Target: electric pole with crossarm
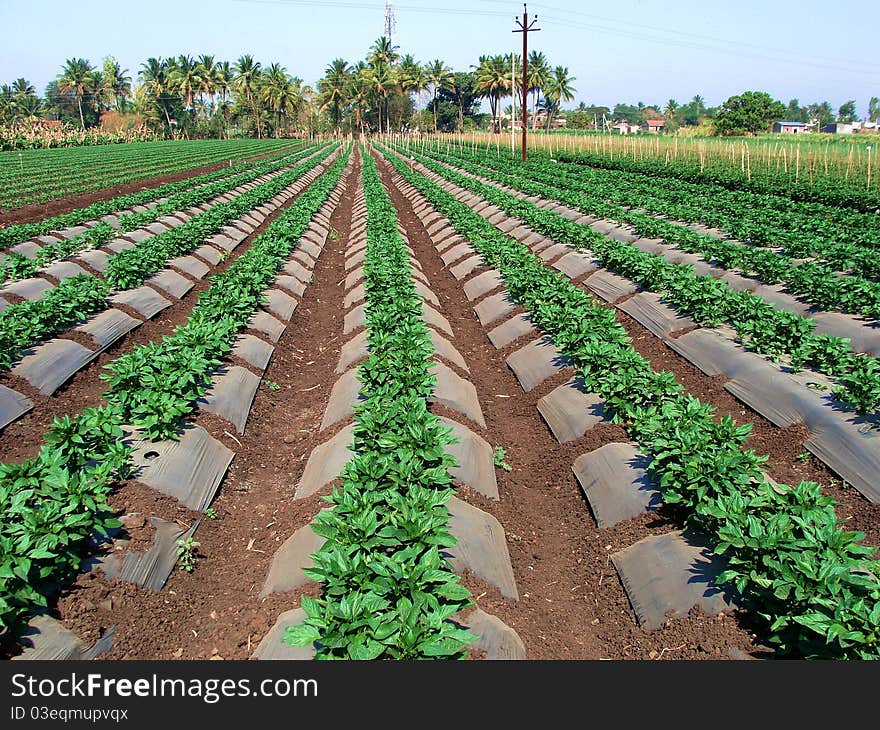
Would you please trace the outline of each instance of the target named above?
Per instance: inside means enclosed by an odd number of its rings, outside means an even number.
[[[522,56],[523,64],[522,87],[522,146],[521,155],[522,161],[526,161],[527,157],[527,121],[528,117],[527,108],[528,80],[528,33],[538,31],[541,29],[533,27],[539,17],[536,14],[531,23],[529,23],[526,3],[524,3],[524,10],[522,20],[514,19],[519,27],[511,32],[523,34],[523,52]]]

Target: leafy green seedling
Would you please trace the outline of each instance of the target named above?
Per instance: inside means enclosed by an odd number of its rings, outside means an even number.
[[[191,537],[177,540],[177,552],[180,569],[189,573],[193,572],[197,562],[197,548],[201,545]]]
[[[801,453],[796,457],[803,463],[806,463],[809,459],[811,455],[809,452],[806,451]]]
[[[505,460],[506,456],[505,449],[501,446],[496,446],[493,453],[493,460],[495,466],[509,472],[513,469]]]
[[[268,389],[272,391],[276,391],[280,390],[280,385],[273,381],[269,380],[265,380],[264,383]]]
[[[204,515],[208,518],[212,520],[217,519],[217,513],[213,507],[209,507],[204,510]]]

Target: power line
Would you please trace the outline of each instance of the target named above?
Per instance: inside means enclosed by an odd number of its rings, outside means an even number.
[[[660,26],[652,25],[598,15],[568,8],[559,7],[542,3],[536,3],[537,8],[565,14],[567,16],[577,16],[610,23],[654,31],[696,39],[700,41],[712,41],[725,44],[742,46],[765,52],[765,51],[795,54],[801,51],[786,51],[782,49],[773,49],[757,44],[739,40],[734,40],[707,35],[701,32],[691,32]],[[836,63],[841,60],[837,57],[823,56],[810,51],[809,56],[813,59],[824,60]],[[506,0],[478,0],[483,3],[494,4],[508,4]],[[880,70],[880,63],[869,61],[865,61],[861,66],[875,66]],[[600,27],[581,23],[580,28]],[[615,29],[619,34],[625,35],[628,31],[620,29]],[[565,24],[571,24],[569,20],[565,20]]]
[[[544,15],[542,17],[548,24],[567,29],[572,29],[597,31],[661,45],[733,55],[740,58],[750,58],[794,65],[801,67],[806,66],[832,71],[837,71],[849,74],[864,74],[876,77],[877,71],[867,68],[852,67],[836,65],[809,60],[809,57],[771,55],[767,53],[753,53],[682,40],[667,39],[642,33],[635,33],[608,26],[582,23],[571,19]]]

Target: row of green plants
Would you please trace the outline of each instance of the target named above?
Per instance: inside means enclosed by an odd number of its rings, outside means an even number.
[[[785,358],[793,368],[811,367],[836,379],[835,397],[861,414],[872,414],[880,410],[880,361],[871,355],[852,353],[849,339],[815,333],[815,324],[811,319],[782,310],[747,291],[736,292],[722,280],[696,274],[692,265],[672,264],[657,254],[643,252],[634,246],[593,231],[589,226],[578,224],[559,214],[546,210],[503,190],[456,171],[429,158],[409,152],[430,170],[452,182],[482,197],[542,234],[555,240],[588,250],[599,258],[605,268],[630,279],[646,290],[660,293],[669,303],[701,324],[712,327],[726,321],[735,328],[740,339],[755,351],[776,358]]]
[[[176,438],[186,417],[193,413],[212,376],[256,307],[264,301],[264,293],[341,176],[347,155],[341,155],[328,170],[291,203],[223,274],[213,277],[210,288],[202,293],[187,322],[158,343],[140,346],[109,364],[104,379],[109,383],[105,406],[87,409],[77,415],[54,419],[38,455],[19,464],[0,464],[0,570],[0,629],[15,633],[34,611],[46,606],[49,598],[77,572],[85,556],[119,523],[106,501],[118,483],[132,476],[130,454],[122,426],[131,423],[151,438]]]
[[[264,175],[270,174],[290,165],[314,152],[314,148],[306,148],[293,155],[280,157],[255,165],[247,165],[245,170],[239,169],[236,174],[224,176],[218,180],[180,191],[169,196],[163,202],[141,211],[123,214],[118,217],[118,230],[105,222],[100,222],[81,234],[65,240],[45,245],[31,258],[16,252],[10,252],[5,260],[0,263],[0,284],[10,279],[17,280],[34,276],[41,268],[58,260],[88,249],[99,247],[119,235],[147,225],[164,216],[206,203],[237,187],[251,182]]]
[[[627,197],[625,206],[607,202],[608,191],[617,188],[611,185],[606,188],[578,180],[575,175],[568,175],[550,160],[532,160],[523,167],[507,159],[480,155],[475,157],[465,154],[446,156],[435,154],[435,158],[456,164],[467,164],[483,176],[525,192],[564,203],[587,214],[631,225],[639,235],[649,238],[661,238],[724,268],[736,268],[769,284],[784,283],[788,291],[817,307],[880,318],[880,283],[857,276],[841,276],[835,268],[812,261],[797,262],[786,254],[737,242],[729,241],[696,232],[684,225],[657,217],[654,212],[669,216],[674,212],[667,206],[654,206],[638,194]],[[880,250],[863,251],[880,272]],[[643,212],[649,205],[651,212]]]
[[[301,142],[289,140],[188,140],[184,141],[136,143],[92,148],[87,147],[0,153],[0,207],[12,209],[91,191],[208,166],[261,157],[293,150]]]
[[[785,254],[793,258],[815,258],[841,271],[849,271],[868,278],[880,279],[880,258],[876,255],[880,240],[880,219],[877,215],[812,203],[794,202],[787,198],[736,191],[708,184],[700,185],[677,180],[556,162],[556,186],[584,185],[594,195],[619,204],[663,215],[671,219],[714,227],[739,240],[760,246],[781,247]],[[537,162],[549,159],[542,155],[533,155],[531,159]]]
[[[0,229],[0,247],[6,247],[53,231],[99,219],[103,216],[149,203],[190,189],[194,186],[210,183],[245,171],[260,163],[244,162],[235,166],[218,170],[134,193],[118,196],[61,214],[45,218],[37,222],[16,224]],[[288,154],[296,149],[283,151],[281,155]]]
[[[745,447],[751,425],[737,425],[728,415],[718,419],[714,408],[687,393],[670,372],[653,372],[649,362],[636,352],[612,308],[596,303],[584,290],[548,267],[523,245],[505,235],[450,194],[411,169],[408,163],[388,151],[384,152],[401,176],[414,185],[503,277],[509,295],[526,309],[534,324],[549,335],[583,376],[586,388],[604,398],[607,416],[622,426],[651,460],[650,473],[661,491],[664,503],[690,527],[709,537],[727,567],[718,580],[740,594],[780,654],[819,658],[880,659],[880,562],[873,558],[877,548],[862,545],[863,534],[846,530],[835,514],[835,502],[815,483],[805,481],[794,487],[772,484],[761,469],[767,458]]]
[[[88,274],[81,274],[64,280],[39,299],[10,305],[0,313],[0,368],[10,368],[22,351],[108,307],[108,298],[114,290],[126,290],[140,285],[175,257],[189,253],[207,238],[243,214],[266,202],[318,165],[331,154],[335,146],[326,146],[318,154],[276,177],[237,196],[233,200],[216,204],[207,211],[194,216],[185,223],[141,242],[134,247],[115,254],[111,259],[101,278]]]
[[[880,197],[876,190],[860,189],[852,184],[843,184],[842,180],[823,179],[811,183],[806,174],[802,174],[799,181],[790,180],[788,173],[766,171],[762,174],[749,177],[747,173],[729,165],[701,168],[701,164],[686,160],[669,160],[620,156],[613,159],[603,154],[587,150],[571,151],[559,150],[555,153],[559,161],[594,167],[634,172],[661,178],[673,178],[693,183],[716,185],[732,190],[786,197],[794,201],[812,202],[830,206],[845,207],[866,213],[874,213],[880,210]]]
[[[318,599],[303,597],[300,604],[308,616],[303,623],[288,628],[282,641],[298,646],[315,646],[318,659],[399,659],[464,658],[467,644],[476,638],[449,619],[473,601],[441,553],[453,544],[446,504],[453,492],[449,469],[456,461],[444,451],[453,439],[426,404],[435,380],[428,370],[434,347],[421,316],[422,302],[414,287],[405,240],[398,231],[396,212],[381,184],[373,159],[364,155],[363,182],[367,211],[367,246],[364,266],[369,357],[358,369],[363,403],[356,408],[353,455],[340,474],[344,484],[325,499],[332,506],[318,514],[311,528],[327,541],[312,558],[314,567],[304,572],[323,586]]]

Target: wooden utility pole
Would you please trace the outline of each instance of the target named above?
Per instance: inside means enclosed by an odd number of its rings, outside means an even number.
[[[528,33],[541,30],[533,27],[537,20],[537,14],[530,24],[528,18],[527,7],[524,2],[524,10],[522,20],[514,19],[520,29],[515,29],[511,32],[518,33],[522,33],[523,41],[523,64],[522,87],[522,144],[521,157],[522,161],[526,161],[527,157],[527,122],[528,118],[527,105],[528,83]],[[512,91],[515,86],[512,79]]]

